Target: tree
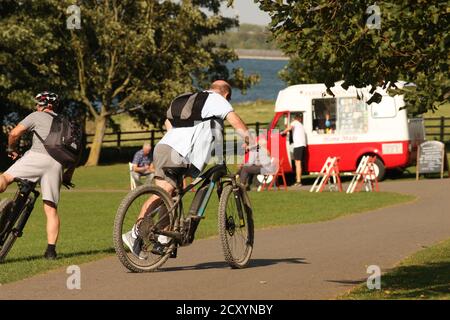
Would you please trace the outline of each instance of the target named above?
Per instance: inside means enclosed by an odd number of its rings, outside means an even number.
[[[202,41],[206,36],[225,32],[229,28],[237,26],[237,20],[218,16],[221,0],[184,0],[179,2],[151,0],[132,1],[128,0],[86,0],[73,7],[73,1],[44,0],[30,2],[6,1],[0,8],[10,20],[4,23],[5,30],[10,34],[11,42],[15,41],[15,28],[23,29],[28,41],[41,50],[35,56],[30,49],[21,56],[17,63],[23,66],[27,72],[38,66],[41,72],[33,72],[28,78],[7,73],[5,79],[15,78],[18,83],[14,92],[20,92],[19,87],[28,87],[28,83],[37,83],[44,75],[60,81],[44,83],[48,86],[56,86],[66,99],[80,103],[95,121],[95,133],[86,165],[94,165],[98,163],[103,140],[109,117],[120,112],[129,112],[143,124],[161,125],[165,117],[164,112],[172,99],[181,92],[194,90],[217,78],[229,79],[232,84],[244,90],[259,79],[254,75],[247,77],[238,68],[230,74],[225,63],[238,58],[233,51],[224,46],[217,47],[212,41]],[[17,44],[8,42],[8,51],[13,52]],[[7,62],[15,58],[11,55],[6,58]],[[205,9],[211,11],[210,16],[204,13]],[[39,28],[29,21],[30,16]],[[42,44],[41,37],[48,41]]]
[[[344,80],[343,88],[352,85],[358,87],[387,85],[392,93],[409,93],[404,96],[410,112],[421,113],[429,109],[434,110],[441,104],[450,101],[449,60],[448,48],[450,43],[448,1],[403,0],[377,1],[376,6],[372,5],[375,1],[348,1],[326,0],[307,1],[295,0],[253,0],[259,3],[261,9],[269,13],[273,19],[270,26],[274,38],[278,40],[282,50],[292,58],[287,68],[281,75],[288,83],[323,82],[330,88],[336,81]],[[399,80],[413,83],[417,86],[409,86],[401,90],[392,85]]]
[[[0,2],[0,150],[2,169],[6,164],[6,158],[5,149],[7,145],[7,133],[16,123],[34,108],[33,96],[37,93],[51,88],[56,92],[61,92],[65,96],[64,91],[75,86],[70,76],[72,68],[69,59],[65,58],[71,54],[63,44],[63,30],[60,21],[65,18],[65,12],[57,10],[57,6],[41,1],[18,1],[6,0]],[[25,144],[29,141],[21,141]]]
[[[160,123],[165,118],[163,113],[172,99],[181,92],[193,90],[195,79],[200,86],[214,78],[230,78],[225,62],[236,58],[233,52],[225,47],[216,48],[214,43],[201,41],[208,35],[222,32],[237,25],[235,20],[218,16],[219,0],[190,1],[186,0],[176,3],[169,1],[135,1],[106,1],[100,5],[95,1],[84,1],[82,8],[82,29],[71,31],[70,44],[74,52],[78,74],[79,90],[75,93],[78,100],[83,102],[95,119],[96,127],[90,154],[86,165],[97,165],[107,121],[110,116],[122,110],[128,110],[141,105],[141,110],[133,113],[143,123]],[[246,78],[242,76],[231,82],[245,87],[255,79]],[[201,11],[200,6],[212,10],[215,15],[209,17]]]
[[[24,117],[29,111],[17,105],[6,103],[2,103],[0,109],[0,171],[5,170],[11,163],[10,159],[8,159],[6,151],[8,140],[8,135],[10,131],[20,119]],[[18,147],[21,152],[29,148],[30,139],[22,141]],[[2,99],[2,97],[0,94],[0,101],[7,101],[6,99]]]

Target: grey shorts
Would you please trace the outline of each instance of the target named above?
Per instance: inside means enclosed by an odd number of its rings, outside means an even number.
[[[182,169],[183,174],[189,176],[196,176],[201,172],[194,166],[189,164],[187,160],[181,156],[178,152],[168,145],[164,144],[156,144],[154,151],[154,157],[153,162],[155,169],[155,178],[163,179],[168,182],[173,186],[176,187],[177,183],[177,176],[173,176],[167,173],[164,168]]]
[[[29,180],[35,182],[40,182],[42,197],[43,200],[52,202],[56,205],[58,204],[60,196],[60,188],[62,181],[63,170],[62,165],[47,154],[31,151],[27,151],[24,156],[15,162],[5,173],[15,178],[19,178]]]

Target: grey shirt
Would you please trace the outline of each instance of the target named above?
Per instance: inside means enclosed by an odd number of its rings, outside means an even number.
[[[38,133],[40,137],[44,140],[46,139],[50,131],[51,125],[54,117],[46,112],[39,112],[37,111],[32,113],[22,120],[19,124],[24,126],[28,131],[34,131]],[[31,151],[48,154],[43,144],[35,134],[33,134],[32,146],[29,151]],[[54,115],[57,113],[50,112]]]

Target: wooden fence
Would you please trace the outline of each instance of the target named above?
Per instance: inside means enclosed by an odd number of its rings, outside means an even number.
[[[162,138],[165,132],[164,130],[160,130],[152,129],[154,130],[138,131],[120,131],[108,133],[105,134],[104,143],[111,143],[120,149],[123,145],[123,143],[149,142],[153,146]],[[424,118],[425,122],[425,130],[427,139],[432,140],[438,140],[444,142],[448,142],[450,139],[450,117],[431,117],[429,118]],[[250,129],[254,129],[257,135],[262,130],[268,127],[269,123],[264,123],[256,122],[256,123],[247,124]],[[94,135],[90,134],[87,137],[87,143],[90,144]],[[224,128],[231,128],[227,126]]]
[[[126,143],[130,143],[134,145],[138,142],[144,143],[145,142],[149,142],[152,147],[164,136],[165,130],[151,129],[153,130],[133,131],[119,131],[106,133],[103,142],[105,144],[113,144],[119,149]],[[248,128],[255,130],[255,134],[259,134],[263,129],[267,129],[268,123],[263,123],[257,122],[255,123],[247,124]],[[93,134],[86,135],[88,145],[92,143],[92,140],[94,136]],[[232,128],[229,126],[225,126],[225,129]]]
[[[427,139],[432,140],[438,140],[444,142],[448,142],[450,139],[450,117],[445,117],[434,117],[424,118],[425,122],[425,130]]]

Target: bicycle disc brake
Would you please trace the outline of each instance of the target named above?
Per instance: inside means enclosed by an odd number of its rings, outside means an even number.
[[[139,235],[144,241],[145,242],[149,242],[153,243],[156,242],[156,237],[153,231],[154,227],[153,218],[151,215],[146,215],[138,224],[138,230],[137,230]]]

